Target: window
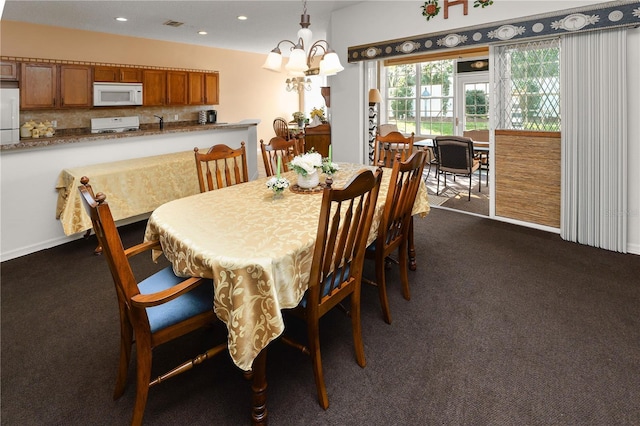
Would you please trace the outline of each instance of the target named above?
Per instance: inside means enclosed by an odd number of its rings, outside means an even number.
[[[497,65],[494,69],[495,73],[497,100],[500,104],[496,109],[496,128],[507,129],[520,129],[538,131],[560,131],[560,52],[558,39],[553,39],[499,47],[496,50]]]
[[[413,132],[417,134],[453,134],[453,96],[454,60],[440,60],[420,63],[396,65],[385,67],[386,79],[386,111],[383,117],[384,122],[396,124],[399,130],[404,133]]]

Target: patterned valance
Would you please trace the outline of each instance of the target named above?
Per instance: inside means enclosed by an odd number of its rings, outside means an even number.
[[[640,26],[640,1],[615,1],[516,19],[455,30],[421,35],[413,37],[379,42],[365,45],[348,47],[348,62],[354,62],[433,52],[442,49],[466,48],[471,46],[484,45],[512,40],[520,40],[537,37],[606,29],[630,26]]]

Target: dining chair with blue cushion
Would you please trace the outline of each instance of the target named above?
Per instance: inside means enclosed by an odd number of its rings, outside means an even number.
[[[366,258],[375,260],[375,281],[363,279],[365,283],[373,284],[377,286],[384,319],[387,323],[391,324],[391,317],[386,286],[385,268],[389,260],[399,264],[400,274],[404,298],[410,300],[410,292],[408,279],[409,259],[408,245],[412,245],[412,211],[419,187],[422,181],[422,175],[427,156],[426,151],[420,150],[410,156],[406,161],[402,161],[399,153],[393,164],[385,205],[376,240],[367,248]],[[397,260],[390,257],[397,250]]]
[[[153,349],[163,344],[196,330],[214,323],[218,320],[213,310],[213,280],[193,277],[185,278],[176,276],[169,266],[138,282],[129,261],[130,257],[153,249],[162,250],[159,241],[145,242],[125,250],[104,194],[100,193],[94,194],[87,177],[83,177],[79,190],[83,201],[91,218],[94,231],[102,248],[102,252],[108,264],[116,288],[120,321],[120,357],[114,399],[120,398],[125,390],[133,343],[136,347],[136,395],[131,425],[140,425],[143,419],[149,388],[187,370],[207,359],[227,349],[226,341],[191,359],[151,381],[151,372]]]
[[[304,320],[307,327],[307,341],[305,346],[284,335],[282,340],[310,355],[315,379],[319,403],[326,410],[329,404],[324,378],[321,359],[319,326],[320,318],[346,299],[350,299],[349,310],[357,364],[364,368],[366,364],[360,319],[360,295],[362,271],[367,240],[372,222],[383,170],[378,169],[375,173],[368,169],[363,169],[342,188],[333,189],[329,178],[327,187],[323,191],[323,195],[309,280],[309,286],[300,304],[288,312]]]

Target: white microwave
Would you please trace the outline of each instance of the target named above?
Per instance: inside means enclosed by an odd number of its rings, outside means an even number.
[[[94,106],[118,106],[141,105],[143,104],[143,88],[142,83],[115,83],[95,82],[93,85],[93,94]]]

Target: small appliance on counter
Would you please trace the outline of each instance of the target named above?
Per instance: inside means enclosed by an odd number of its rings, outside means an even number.
[[[91,133],[114,133],[136,131],[140,129],[139,116],[129,116],[127,117],[95,118],[91,120]]]
[[[215,124],[217,121],[217,111],[215,110],[208,110],[207,113],[207,123],[211,124]]]
[[[1,104],[0,109],[0,115],[1,119],[0,124],[0,143],[5,144],[16,143],[20,142],[19,106],[20,105],[19,88],[0,88],[0,100]]]

